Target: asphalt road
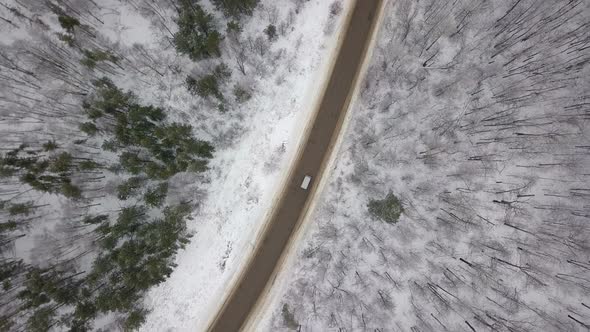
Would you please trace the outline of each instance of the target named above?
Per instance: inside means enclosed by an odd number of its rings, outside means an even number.
[[[329,81],[311,130],[309,132],[302,152],[290,177],[262,238],[262,242],[257,245],[253,257],[238,283],[224,303],[223,307],[209,327],[209,331],[230,332],[240,330],[272,275],[291,236],[305,212],[306,202],[322,173],[324,161],[328,158],[348,107],[349,99],[369,41],[381,0],[357,0]],[[306,190],[299,188],[305,175],[312,175],[310,187]]]

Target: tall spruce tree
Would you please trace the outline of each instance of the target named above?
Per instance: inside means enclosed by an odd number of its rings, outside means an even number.
[[[226,16],[231,17],[237,17],[241,15],[251,15],[254,9],[258,5],[259,0],[211,0],[217,9],[222,11]]]
[[[195,2],[188,0],[184,0],[180,4],[177,23],[179,28],[178,32],[174,33],[173,41],[179,53],[187,55],[194,61],[206,58],[221,56],[219,45],[223,37],[214,27],[213,16],[202,9],[202,7]]]

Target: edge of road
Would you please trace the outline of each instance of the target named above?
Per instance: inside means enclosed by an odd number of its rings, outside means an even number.
[[[391,0],[380,0],[377,16],[371,27],[371,36],[363,51],[363,58],[359,70],[355,75],[352,88],[347,97],[345,103],[346,112],[339,120],[337,125],[338,135],[332,138],[327,155],[320,167],[322,175],[319,182],[311,188],[312,191],[304,208],[304,214],[300,218],[273,272],[270,279],[247,318],[241,330],[246,331],[257,331],[256,326],[271,305],[281,293],[282,289],[277,289],[273,287],[277,281],[282,282],[287,276],[286,266],[292,266],[301,242],[309,230],[310,220],[315,210],[320,197],[329,179],[330,171],[333,167],[344,139],[344,135],[352,117],[351,107],[355,106],[359,90],[369,66],[380,29],[384,16],[385,8]],[[350,12],[348,14],[346,27],[350,22]],[[325,93],[325,85],[329,80],[324,83],[324,92],[322,98]],[[340,49],[341,41],[339,41],[338,50]],[[300,157],[300,150],[297,157]]]
[[[254,241],[254,247],[248,254],[248,256],[238,268],[238,272],[230,280],[231,289],[225,292],[225,297],[222,303],[218,307],[214,314],[207,320],[206,329],[208,332],[219,318],[219,315],[227,305],[228,302],[236,291],[239,282],[243,277],[260,247],[261,242],[269,227],[271,219],[284,196],[288,183],[296,169],[297,162],[301,157],[304,150],[307,139],[319,112],[321,103],[324,98],[326,91],[328,85],[344,40],[345,34],[350,23],[356,2],[361,0],[353,0],[351,5],[346,10],[344,20],[336,36],[337,40],[329,61],[325,69],[326,74],[323,78],[319,88],[321,92],[316,94],[311,105],[314,111],[305,119],[305,126],[295,153],[292,157],[288,167],[288,171],[282,174],[279,184],[279,191],[274,195],[271,207],[263,216],[264,221],[262,226],[256,234]],[[253,310],[257,308],[256,304]]]

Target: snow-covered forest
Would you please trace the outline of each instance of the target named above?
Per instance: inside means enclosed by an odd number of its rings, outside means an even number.
[[[338,1],[266,0],[0,0],[0,283],[0,330],[21,331],[70,330],[133,330],[194,329],[204,322],[249,251],[285,169],[301,137],[300,129],[310,115],[312,101],[329,65],[349,4]]]
[[[587,331],[590,326],[590,119],[590,2],[583,0],[424,0],[393,0],[387,4],[374,53],[346,132],[331,177],[309,222],[304,242],[298,244],[295,263],[281,272],[279,293],[259,328],[267,331]]]

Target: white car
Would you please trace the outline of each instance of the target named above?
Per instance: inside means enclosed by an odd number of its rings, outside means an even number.
[[[311,181],[311,176],[307,175],[304,178],[302,183],[301,186],[302,189],[307,190],[308,187]]]

